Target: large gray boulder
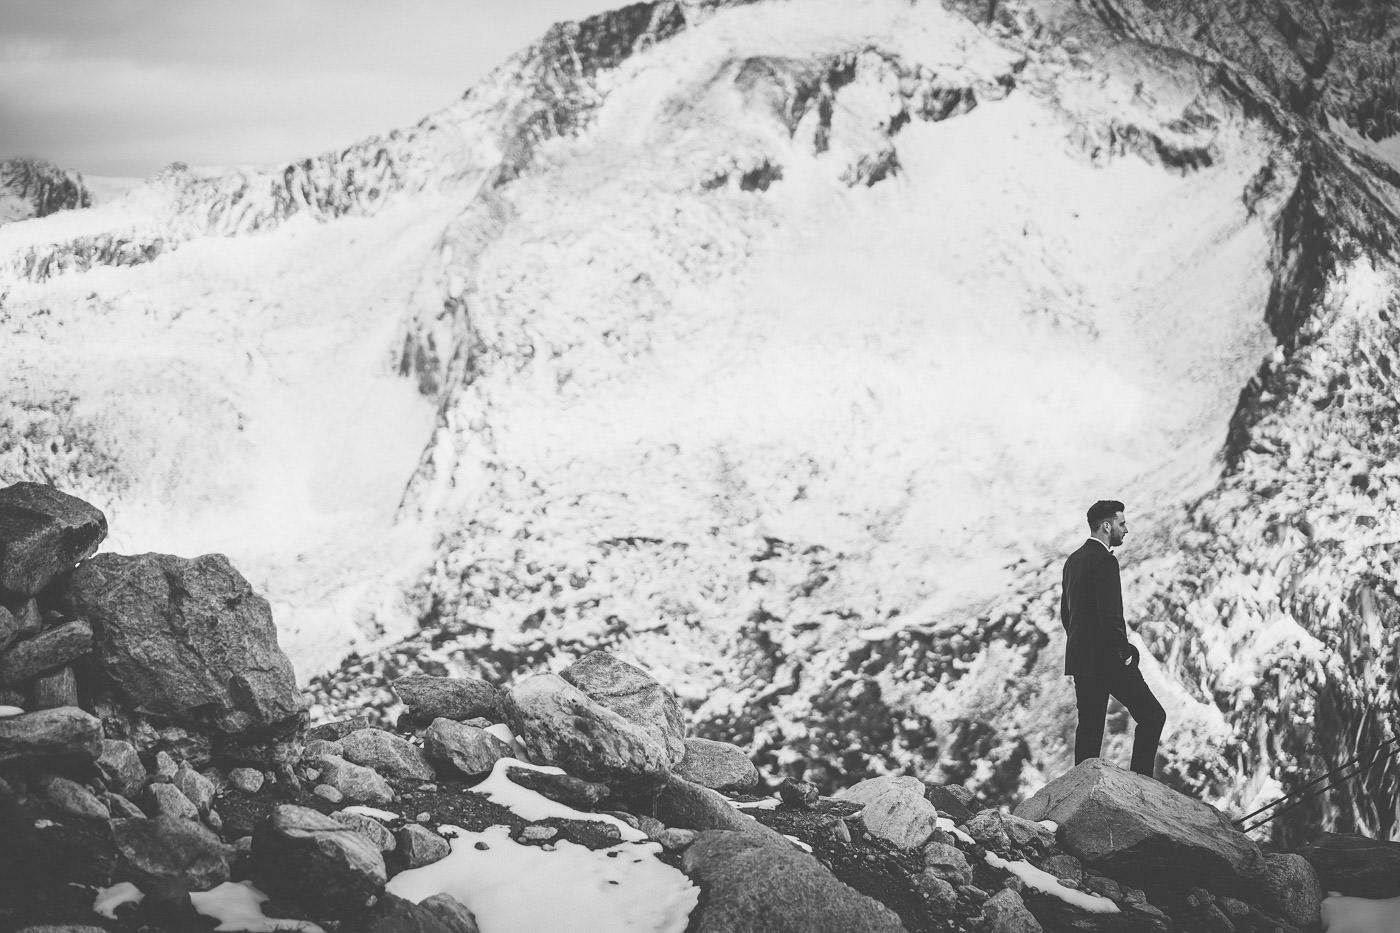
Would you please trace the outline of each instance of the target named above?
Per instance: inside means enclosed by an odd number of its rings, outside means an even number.
[[[423,735],[424,751],[428,759],[445,778],[476,777],[489,773],[499,760],[512,755],[511,747],[495,735],[483,729],[447,718],[436,718]]]
[[[688,928],[693,933],[851,933],[901,933],[906,928],[889,908],[839,881],[814,858],[792,848],[767,845],[735,832],[710,831],[701,833],[683,856],[683,870],[703,891]]]
[[[863,805],[857,817],[869,833],[906,849],[916,848],[928,840],[936,827],[937,817],[936,807],[925,798],[923,782],[913,776],[882,776],[864,780],[837,793],[835,798]]]
[[[618,659],[604,651],[594,651],[577,660],[561,673],[561,677],[598,703],[611,710],[647,733],[665,750],[667,765],[676,765],[686,755],[684,718],[678,703],[672,694],[641,669]]]
[[[523,679],[505,692],[502,707],[506,721],[533,762],[557,766],[576,776],[639,792],[663,784],[669,772],[669,767],[676,759],[654,729],[643,728],[554,674],[540,674]]]
[[[21,482],[0,490],[0,590],[27,596],[37,594],[57,576],[93,554],[107,533],[107,522],[102,512],[84,501],[45,485]]]
[[[103,554],[79,566],[68,590],[74,614],[91,622],[97,647],[92,660],[97,673],[95,705],[111,737],[126,737],[144,748],[152,731],[168,725],[213,736],[216,752],[221,746],[220,739],[234,737],[241,754],[249,754],[247,740],[257,736],[278,737],[294,732],[304,723],[304,706],[289,660],[279,648],[269,606],[221,554],[190,559],[158,554],[131,556]]]
[[[0,764],[17,761],[52,758],[71,758],[89,762],[97,761],[102,752],[102,727],[98,719],[77,707],[59,707],[8,717],[0,717]]]
[[[253,836],[252,851],[255,872],[268,893],[305,904],[312,909],[331,917],[355,916],[385,892],[386,870],[379,847],[359,833],[311,809],[293,805],[278,805],[270,819],[258,827]]]
[[[1103,874],[1145,889],[1183,891],[1195,885],[1252,901],[1262,893],[1266,867],[1262,852],[1255,843],[1237,829],[1215,808],[1171,789],[1156,781],[1097,758],[1089,759],[1053,781],[1015,808],[1015,815],[1032,821],[1051,820],[1059,825],[1057,836],[1060,846]]]

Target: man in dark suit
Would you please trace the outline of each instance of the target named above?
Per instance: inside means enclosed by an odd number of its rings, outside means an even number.
[[[1165,721],[1165,712],[1146,683],[1139,668],[1139,650],[1128,641],[1122,598],[1119,565],[1111,550],[1122,543],[1127,533],[1123,502],[1102,499],[1087,510],[1090,538],[1065,561],[1060,618],[1067,634],[1065,673],[1074,677],[1078,714],[1075,745],[1075,764],[1100,755],[1109,695],[1121,701],[1136,723],[1131,765],[1133,771],[1153,777],[1156,753]]]

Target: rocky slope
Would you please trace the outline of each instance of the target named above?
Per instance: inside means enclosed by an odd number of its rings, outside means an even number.
[[[1136,533],[1123,554],[1130,612],[1171,719],[1161,774],[1168,783],[1241,812],[1393,733],[1399,636],[1394,609],[1394,292],[1397,171],[1386,159],[1394,115],[1388,8],[1376,5],[1057,3],[660,3],[558,27],[453,105],[410,129],[268,172],[170,172],[120,205],[0,229],[10,361],[21,383],[4,401],[3,477],[55,480],[131,514],[137,539],[235,551],[272,598],[297,663],[314,670],[370,640],[422,631],[321,683],[317,715],[398,707],[387,681],[415,670],[503,679],[602,646],[643,662],[694,712],[700,733],[746,746],[771,775],[807,776],[828,789],[905,768],[1010,803],[1067,768],[1073,703],[1059,669],[1056,578],[1085,504],[1106,493],[1128,499]],[[1281,840],[1303,824],[1395,834],[1396,777],[1379,769],[1277,827]],[[115,377],[104,362],[136,333],[149,350]],[[296,356],[305,342],[335,348],[335,367],[314,367]],[[1114,716],[1109,752],[1122,753],[1128,723]],[[204,541],[231,528],[248,530],[231,544]]]
[[[0,224],[35,217],[44,217],[58,211],[89,207],[92,199],[79,174],[65,171],[49,163],[31,159],[9,159],[0,162]]]

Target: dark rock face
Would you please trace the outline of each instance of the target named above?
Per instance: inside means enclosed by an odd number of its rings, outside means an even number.
[[[91,206],[91,197],[83,182],[81,175],[63,170],[52,163],[31,159],[15,159],[0,162],[0,186],[8,189],[32,205],[33,217],[44,217],[62,210],[85,208]]]
[[[1034,821],[1050,819],[1059,824],[1058,841],[1071,854],[1117,878],[1145,888],[1183,891],[1198,885],[1249,899],[1261,893],[1266,866],[1260,849],[1211,806],[1174,791],[1160,783],[1096,758],[1087,760],[1050,783],[1015,808],[1015,816]]]
[[[57,757],[95,761],[101,753],[102,730],[100,722],[93,716],[76,707],[60,707],[15,716],[0,718],[0,764],[16,761]]]
[[[364,910],[371,900],[383,894],[387,875],[379,848],[360,834],[313,810],[295,805],[281,805],[274,810],[271,818],[254,833],[252,850],[256,871],[270,893],[313,904],[327,916],[352,916]]]
[[[857,930],[873,933],[903,931],[904,927],[895,913],[877,901],[861,894],[833,877],[816,859],[788,847],[768,846],[738,833],[713,831],[701,833],[682,858],[685,872],[702,888],[701,899],[693,912],[689,929],[698,933],[846,933]]]
[[[1378,899],[1400,896],[1400,843],[1375,840],[1356,835],[1326,833],[1297,851],[1315,868],[1322,891],[1331,891],[1350,896]]]
[[[57,576],[94,553],[107,533],[107,520],[101,511],[81,500],[44,485],[22,482],[0,490],[0,590],[27,596],[35,595]]]
[[[143,746],[138,724],[168,725],[220,735],[269,734],[300,725],[304,707],[289,661],[278,646],[269,606],[221,554],[191,559],[155,554],[128,556],[105,554],[84,563],[74,575],[69,594],[76,614],[91,621],[97,645],[94,662],[99,674],[97,705],[111,734],[128,736]]]

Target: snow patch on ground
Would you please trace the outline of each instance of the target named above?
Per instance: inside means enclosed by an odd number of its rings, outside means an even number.
[[[640,933],[682,933],[700,892],[683,874],[656,859],[660,844],[626,844],[596,851],[562,840],[551,849],[514,843],[507,827],[496,826],[479,833],[444,825],[440,831],[450,836],[451,854],[434,864],[402,872],[389,881],[387,891],[416,903],[443,892],[469,907],[482,929],[530,933],[549,933],[565,929],[579,933],[613,933],[624,930]]]

